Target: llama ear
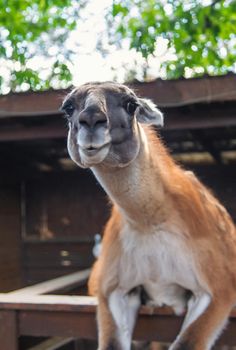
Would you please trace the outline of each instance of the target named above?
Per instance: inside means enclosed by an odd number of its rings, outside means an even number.
[[[152,101],[147,99],[139,99],[139,105],[136,112],[136,117],[138,121],[138,122],[146,124],[155,125],[161,128],[164,124],[164,120],[162,112],[158,109]]]

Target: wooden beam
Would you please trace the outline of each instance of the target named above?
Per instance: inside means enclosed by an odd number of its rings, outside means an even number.
[[[0,131],[0,142],[18,141],[39,140],[47,139],[66,138],[67,132],[67,130],[65,126],[56,124],[57,125],[49,124],[49,125],[35,126],[27,127],[21,126],[23,127],[14,127],[14,125],[13,124],[11,128],[1,128]]]
[[[90,274],[91,270],[92,269],[88,269],[77,272],[64,276],[40,283],[27,287],[8,293],[6,294],[14,297],[19,296],[25,296],[28,298],[29,296],[45,294],[54,292],[61,292],[70,289],[70,290],[74,288],[85,284]]]
[[[163,80],[159,79],[149,82],[136,82],[129,85],[141,96],[147,97],[153,100],[160,107],[174,107],[183,106],[201,103],[207,103],[227,101],[236,101],[236,74],[230,74],[225,76],[195,78],[189,79]]]
[[[97,339],[96,317],[94,313],[90,313],[76,312],[78,313],[70,312],[70,313],[62,311],[53,312],[41,311],[22,311],[18,313],[19,315],[19,326],[20,334],[24,335],[39,336],[53,336],[74,337],[88,339]]]
[[[165,123],[163,131],[180,130],[188,130],[230,127],[236,126],[236,103],[208,104],[182,107],[180,108],[164,108],[163,110],[165,118]],[[54,139],[65,139],[67,135],[67,130],[66,123],[61,114],[57,114],[52,118],[42,116],[41,125],[34,126],[34,118],[31,119],[32,123],[30,125],[22,123],[22,125],[14,124],[10,118],[7,125],[1,126],[0,122],[0,142],[37,140]],[[38,117],[36,124],[40,124]]]
[[[97,330],[95,312],[90,313],[86,312],[81,312],[49,311],[51,312],[43,311],[21,311],[19,314],[20,333],[24,335],[41,336],[55,336],[59,334],[66,337],[75,337],[85,339],[97,339]],[[133,338],[134,340],[147,341],[152,341],[165,342],[169,343],[173,342],[180,330],[183,321],[183,317],[177,316],[172,313],[162,312],[153,313],[148,311],[143,307],[140,312],[135,328]],[[219,343],[232,346],[236,344],[236,334],[235,330],[236,324],[235,316],[230,318],[228,326],[224,331],[220,339]],[[49,327],[44,327],[46,323]]]
[[[225,76],[215,77],[206,77],[189,79],[167,80],[158,79],[150,82],[135,82],[129,85],[137,91],[140,96],[151,98],[161,107],[168,107],[188,105],[205,102],[236,101],[236,75],[229,74]],[[39,92],[11,93],[0,97],[0,118],[15,116],[52,115],[58,112],[58,110],[64,98],[70,89],[64,90],[50,90],[43,92]]]
[[[236,126],[236,103],[221,103],[219,104],[205,104],[185,107],[183,108],[167,108],[163,109],[164,113],[164,126],[163,130],[184,130],[205,129],[214,128],[229,127]]]
[[[97,304],[97,299],[93,297],[85,296],[56,295],[37,295],[33,294],[28,296],[27,293],[20,294],[9,292],[11,293],[0,293],[0,310],[28,310],[49,311],[53,311],[60,310],[68,312],[72,310],[76,312],[82,311],[88,313],[94,312]]]
[[[59,337],[54,337],[46,340],[37,345],[34,346],[27,350],[56,350],[60,347],[70,344],[72,341],[73,343],[74,338],[67,338],[61,337],[57,336]]]
[[[11,93],[7,95],[0,96],[0,118],[11,117],[22,117],[42,116],[44,115],[53,116],[56,112],[57,114],[64,98],[70,90],[49,90],[42,92],[34,92],[30,91],[23,93]]]
[[[97,302],[96,298],[88,297],[43,295],[37,296],[24,296],[5,294],[0,294],[0,307],[3,318],[8,315],[8,328],[13,327],[14,338],[17,334],[17,329],[14,325],[15,317],[11,318],[15,311],[17,313],[17,317],[20,335],[37,336],[50,336],[73,337],[89,339],[97,339],[96,319],[95,314]],[[173,342],[180,329],[184,316],[176,316],[170,308],[154,308],[146,306],[142,306],[140,310],[138,319],[134,333],[134,339],[146,341]],[[223,344],[232,345],[236,345],[236,334],[235,330],[236,324],[236,312],[234,309],[231,314],[229,325],[223,333],[220,342]],[[14,350],[17,348],[11,347],[4,347],[4,350]]]
[[[221,165],[223,163],[222,159],[221,152],[217,150],[214,146],[212,141],[209,138],[204,132],[204,130],[200,129],[202,130],[197,129],[192,131],[192,134],[195,140],[199,142],[203,147],[203,149],[209,153],[211,153],[210,154],[216,162],[217,163]]]
[[[18,348],[18,329],[17,325],[16,312],[13,310],[0,310],[0,344],[1,349],[8,350],[17,350]]]

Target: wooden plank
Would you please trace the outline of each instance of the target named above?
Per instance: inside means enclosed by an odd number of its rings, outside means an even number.
[[[142,96],[152,98],[160,106],[176,106],[203,102],[224,101],[236,101],[236,77],[233,73],[224,76],[195,78],[191,79],[165,80],[158,79],[151,82],[136,82],[130,85]],[[64,90],[51,90],[44,92],[11,93],[4,96],[0,96],[0,118],[15,116],[29,116],[29,117],[41,115],[45,115],[52,116],[57,113],[63,99],[69,91],[69,89]]]
[[[15,296],[16,301],[11,295],[0,295],[0,308],[6,308],[6,311],[1,311],[2,318],[5,320],[6,315],[14,315],[14,311],[9,311],[10,309],[17,310],[19,325],[19,334],[23,335],[38,336],[48,336],[75,337],[89,339],[97,339],[96,319],[95,314],[97,302],[96,298],[89,297],[49,296],[30,296],[28,301],[26,296]],[[183,316],[176,316],[170,308],[152,308],[145,306],[141,307],[137,323],[134,333],[134,339],[165,342],[172,342],[178,333],[183,321]],[[236,345],[236,310],[231,313],[230,321],[220,340],[221,344]],[[12,321],[16,319],[8,316],[8,321],[4,322],[9,329],[9,321],[12,328]],[[13,335],[17,334],[16,327],[13,322]],[[4,350],[15,350],[16,348],[12,347],[10,348],[4,347]]]
[[[201,109],[199,109],[200,106],[195,105],[196,108],[191,109],[189,106],[182,108],[177,107],[173,108],[163,107],[162,109],[166,117],[165,122],[164,130],[178,130],[183,129],[183,130],[203,128],[217,128],[231,126],[236,126],[236,109],[235,104],[227,103],[223,104],[214,104],[212,105],[208,104],[201,105]],[[11,120],[9,122],[9,126],[6,128],[0,128],[0,142],[35,140],[56,139],[64,139],[67,135],[67,129],[64,121],[61,115],[59,113],[56,122],[50,124],[50,118],[46,124],[42,124],[41,126],[15,127]]]
[[[73,337],[89,339],[97,339],[96,318],[94,313],[80,312],[50,311],[20,311],[19,314],[19,324],[20,334],[24,335],[39,336],[54,336]]]
[[[7,292],[19,288],[23,286],[22,279],[21,240],[20,231],[21,227],[20,218],[20,188],[17,180],[14,185],[6,183],[0,186],[0,233],[1,231],[0,240],[0,292]],[[3,169],[1,166],[1,173]]]
[[[26,127],[20,127],[14,128],[14,126],[12,126],[12,128],[5,129],[7,128],[1,128],[0,133],[0,141],[3,142],[15,141],[24,140],[24,141],[29,140],[39,140],[50,139],[55,138],[53,139],[62,138],[66,138],[67,133],[67,129],[66,128],[65,123],[59,123],[62,125],[56,125],[58,124],[53,125],[51,124],[49,125],[33,126],[25,128]],[[58,119],[62,118],[61,114]]]
[[[59,295],[34,295],[11,293],[0,293],[0,309],[7,310],[12,310],[49,311],[59,311],[72,312],[72,311],[76,313],[80,311],[84,313],[94,313],[96,309],[97,303],[97,298],[89,296],[81,296]],[[180,317],[175,315],[170,307],[155,307],[146,305],[142,305],[138,314],[142,315],[151,316],[157,315],[155,316],[169,316]],[[232,310],[230,317],[236,319],[236,308]]]
[[[139,316],[138,321],[134,331],[134,339],[139,340],[156,341],[161,342],[165,342],[169,343],[173,342],[180,330],[183,321],[183,317],[176,316],[172,314],[166,315],[161,315],[157,314],[153,315],[148,315],[144,314]],[[234,312],[226,328],[220,338],[218,342],[220,344],[225,344],[231,346],[236,345],[236,334],[235,330],[236,324],[235,312]]]
[[[55,336],[59,334],[66,337],[76,337],[84,339],[97,339],[97,332],[96,319],[94,313],[79,313],[59,311],[60,312],[25,311],[21,311],[19,315],[20,333],[24,335],[41,336]],[[173,315],[157,314],[147,315],[149,314],[140,314],[135,327],[133,338],[134,340],[149,341],[154,341],[170,343],[173,342],[180,330],[184,318]],[[235,345],[236,343],[236,334],[235,330],[236,324],[236,319],[231,319],[226,330],[223,333],[219,341],[220,344]],[[44,327],[46,323],[49,327]]]
[[[7,95],[0,96],[0,118],[4,117],[19,116],[30,116],[44,115],[44,114],[53,116],[57,111],[57,113],[63,99],[69,91],[69,90],[50,90],[43,92],[34,92],[30,91],[23,93],[11,93]]]
[[[204,129],[225,127],[234,126],[236,125],[236,107],[235,103],[219,104],[204,104],[197,106],[189,106],[181,108],[167,108],[161,109],[164,113],[165,118],[163,131],[168,130],[191,130],[203,128]]]
[[[54,295],[32,295],[22,294],[4,293],[0,295],[0,309],[13,310],[30,310],[53,311],[58,311],[56,310],[65,311],[72,311],[77,312],[81,311],[85,312],[94,313],[97,304],[97,300],[95,297],[83,296]]]
[[[73,340],[73,338],[67,338],[61,337],[57,336],[59,337],[54,337],[46,340],[39,344],[34,346],[27,350],[55,350],[62,346],[67,345],[67,344],[72,342]]]
[[[12,310],[0,310],[0,339],[1,349],[8,350],[17,350],[18,348],[18,333],[16,317],[16,312]]]
[[[42,268],[37,268],[25,265],[24,264],[25,280],[28,285],[33,285],[39,283],[45,282],[45,280],[48,280],[61,277],[78,271],[78,266],[60,266],[48,268],[46,266]],[[64,295],[66,291],[71,291],[71,289],[66,287],[62,290]],[[77,287],[81,288],[80,286]],[[61,290],[60,293],[58,294],[61,294]]]
[[[82,271],[76,272],[66,276],[60,277],[47,281],[31,286],[27,287],[8,293],[8,295],[10,295],[14,297],[17,296],[27,296],[27,298],[30,296],[44,294],[63,290],[66,288],[71,288],[71,289],[75,287],[85,283],[88,278],[90,274],[91,269],[87,269]]]
[[[207,102],[205,103],[224,101],[236,101],[236,75],[232,74],[219,77],[207,77],[187,79],[167,80],[156,79],[156,80],[149,82],[137,82],[130,85],[139,95],[153,99],[160,107],[173,107],[182,106]]]

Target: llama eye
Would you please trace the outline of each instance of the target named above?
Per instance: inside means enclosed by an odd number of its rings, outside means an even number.
[[[68,117],[71,117],[75,109],[73,105],[69,105],[65,108],[65,112]]]
[[[130,101],[126,102],[125,108],[127,112],[131,115],[133,115],[138,105],[135,101]]]
[[[67,118],[70,118],[72,115],[75,109],[75,107],[70,103],[66,104],[66,105],[62,107],[62,110],[65,114]]]

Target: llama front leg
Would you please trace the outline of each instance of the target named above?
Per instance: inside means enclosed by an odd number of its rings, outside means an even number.
[[[170,346],[169,350],[210,350],[219,336],[225,325],[229,316],[231,310],[235,302],[232,298],[228,298],[226,295],[222,294],[219,296],[210,297],[207,293],[200,296],[193,296],[189,303],[187,313],[180,333],[174,343]]]
[[[131,347],[132,335],[136,319],[138,310],[140,306],[140,297],[138,292],[134,292],[129,294],[125,294],[121,289],[116,289],[111,293],[107,299],[103,297],[99,298],[98,313],[99,346],[99,350],[130,350]]]

